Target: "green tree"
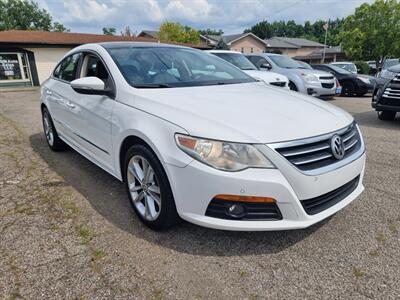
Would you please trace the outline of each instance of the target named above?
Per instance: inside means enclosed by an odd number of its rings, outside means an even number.
[[[206,29],[198,30],[201,35],[223,35],[223,33],[224,33],[222,29],[217,29],[219,30],[214,29],[210,29],[208,28]]]
[[[215,48],[215,49],[222,50],[230,50],[230,47],[221,39],[220,39]]]
[[[0,30],[33,30],[56,31],[70,31],[58,22],[52,23],[52,18],[48,11],[39,7],[37,3],[31,0],[0,0]]]
[[[70,32],[70,29],[67,28],[62,24],[58,22],[54,22],[52,27],[52,31],[57,32]]]
[[[378,67],[384,58],[388,56],[400,56],[400,3],[396,0],[378,0],[371,4],[365,3],[358,7],[353,15],[347,17],[344,22],[340,36],[346,55],[352,59],[359,60],[375,60]]]
[[[116,28],[112,27],[104,27],[102,28],[103,34],[104,35],[115,35],[116,33]]]
[[[160,25],[159,34],[159,39],[162,41],[170,41],[184,43],[189,43],[198,44],[200,41],[200,33],[196,30],[190,27],[181,25],[180,23],[166,22]]]

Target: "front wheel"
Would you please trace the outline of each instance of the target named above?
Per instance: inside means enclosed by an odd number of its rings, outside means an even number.
[[[129,148],[125,157],[124,179],[128,195],[135,212],[143,223],[150,228],[156,230],[166,230],[175,224],[179,219],[176,209],[175,203],[167,176],[160,162],[153,152],[147,147],[143,145],[134,145]]]
[[[289,82],[289,86],[288,84],[290,90],[294,91],[298,91],[297,87],[296,86],[293,82]]]
[[[348,81],[349,82],[344,82],[342,85],[342,95],[351,96],[353,96],[355,93],[355,86],[352,82]]]
[[[378,111],[378,118],[381,120],[391,121],[395,119],[396,113],[395,111]]]
[[[42,120],[44,132],[47,143],[51,150],[58,152],[58,151],[62,151],[68,148],[68,147],[60,138],[54,126],[54,124],[50,114],[48,110],[44,107],[42,111]]]

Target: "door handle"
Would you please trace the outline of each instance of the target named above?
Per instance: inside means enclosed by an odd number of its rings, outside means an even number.
[[[75,108],[75,105],[72,103],[68,102],[66,103],[67,107],[71,108]]]
[[[46,94],[48,95],[52,95],[52,92],[48,90],[46,90]]]

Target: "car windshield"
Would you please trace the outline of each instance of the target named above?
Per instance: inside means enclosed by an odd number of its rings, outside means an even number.
[[[296,61],[300,64],[305,68],[308,69],[313,69],[308,63],[301,61]]]
[[[219,59],[213,55],[192,48],[164,47],[160,46],[154,47],[121,46],[117,47],[106,47],[108,51],[126,80],[132,86],[138,88],[164,88],[231,84],[253,82],[256,81],[246,74],[230,64]]]
[[[226,53],[220,52],[222,53],[212,53],[215,55],[225,60],[239,68],[243,70],[258,70],[255,65],[252,64],[244,55],[237,53]]]
[[[329,65],[329,69],[330,68],[336,72],[340,74],[353,74],[353,73],[347,70],[337,66],[333,65]]]
[[[353,73],[357,73],[357,68],[355,64],[335,64],[333,65],[344,69],[348,71]]]
[[[398,64],[400,64],[400,59],[386,59],[385,61],[382,69],[387,69]]]
[[[278,67],[290,69],[307,69],[306,67],[302,65],[298,62],[297,61],[286,56],[276,55],[272,55],[268,57],[278,66]]]

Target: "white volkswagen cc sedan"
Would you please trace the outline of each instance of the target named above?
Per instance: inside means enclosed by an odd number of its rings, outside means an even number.
[[[361,132],[351,116],[339,108],[310,97],[258,82],[234,66],[216,57],[191,48],[157,44],[124,42],[83,45],[72,50],[61,60],[50,77],[42,86],[41,105],[45,135],[51,150],[61,151],[68,145],[117,178],[125,183],[129,198],[138,217],[149,227],[155,229],[167,229],[180,218],[202,226],[230,230],[280,230],[305,228],[328,217],[352,202],[363,190],[362,182],[365,162],[365,151]]]

